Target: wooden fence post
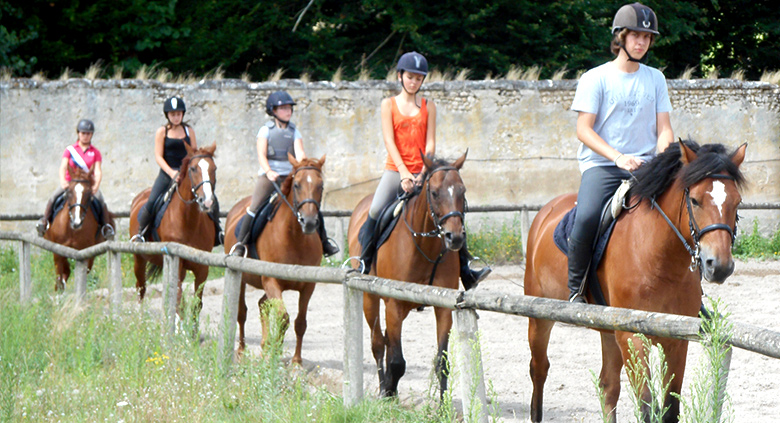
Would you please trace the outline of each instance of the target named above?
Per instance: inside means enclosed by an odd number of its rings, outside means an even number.
[[[345,282],[343,286],[344,310],[344,353],[343,390],[344,406],[349,407],[356,405],[362,400],[363,392],[363,317],[362,313],[363,305],[363,292],[357,289],[350,288]]]
[[[530,210],[523,210],[520,212],[521,228],[521,239],[522,253],[524,257],[526,253],[528,235],[531,224]]]
[[[29,243],[21,240],[18,244],[18,265],[20,288],[20,303],[26,303],[31,299],[32,293],[31,270],[31,248]]]
[[[460,378],[464,421],[468,423],[488,423],[488,412],[480,345],[477,335],[477,315],[475,310],[469,309],[455,309],[455,316],[457,337],[460,342],[458,361],[460,365]]]
[[[163,309],[166,320],[166,327],[168,335],[172,337],[175,333],[177,316],[178,294],[178,286],[180,261],[179,257],[168,254],[164,254],[163,277]]]
[[[218,344],[220,354],[221,354],[220,361],[226,370],[228,366],[232,361],[234,350],[237,321],[239,294],[240,294],[242,273],[226,267],[224,280],[223,303]]]
[[[74,265],[75,290],[76,298],[76,304],[82,304],[85,300],[86,296],[87,274],[87,264],[86,260],[75,260]]]
[[[122,285],[121,253],[109,250],[107,255],[108,263],[109,294],[112,311],[116,314],[118,314],[121,307],[123,290]]]

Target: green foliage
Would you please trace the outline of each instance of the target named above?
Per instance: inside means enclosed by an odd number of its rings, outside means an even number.
[[[480,231],[473,231],[467,230],[468,236],[468,247],[471,254],[484,260],[489,263],[497,265],[506,264],[514,264],[521,263],[524,257],[522,233],[520,229],[519,219],[516,217],[511,223],[503,223],[499,226],[491,226],[487,224],[487,219],[482,223]]]
[[[545,2],[526,0],[496,0],[485,2],[470,0],[434,0],[423,2],[407,0],[318,0],[251,2],[235,0],[181,2],[176,0],[97,0],[92,2],[35,0],[13,5],[7,2],[0,4],[0,67],[8,67],[16,76],[29,76],[39,71],[54,75],[66,68],[81,70],[101,60],[107,67],[121,67],[133,74],[143,65],[164,68],[178,74],[205,73],[220,67],[229,78],[247,74],[254,80],[263,80],[280,68],[291,78],[308,72],[313,79],[329,79],[340,67],[346,79],[355,78],[364,70],[373,78],[384,79],[402,52],[416,49],[427,56],[431,65],[441,70],[469,68],[475,78],[506,74],[513,65],[524,69],[538,65],[544,78],[565,67],[573,74],[609,60],[610,27],[614,14],[624,1],[557,0]],[[697,67],[700,73],[717,68],[723,74],[742,69],[748,78],[757,79],[764,70],[776,68],[780,47],[775,41],[780,35],[780,9],[768,1],[647,0],[659,17],[661,35],[647,60],[650,65],[664,68],[668,77],[676,77],[687,67]]]
[[[754,218],[752,231],[748,234],[738,236],[733,251],[733,255],[738,258],[771,258],[776,259],[780,258],[780,229],[772,235],[768,237],[763,236],[759,231],[758,224],[758,220]]]
[[[661,423],[664,415],[669,407],[664,404],[673,375],[667,380],[666,379],[668,369],[663,349],[660,344],[655,345],[645,336],[641,334],[634,335],[641,342],[639,350],[632,339],[628,344],[630,356],[626,366],[626,371],[629,382],[629,396],[634,406],[634,414],[637,422]],[[647,412],[648,416],[643,416],[643,412]],[[647,393],[643,392],[647,387]]]

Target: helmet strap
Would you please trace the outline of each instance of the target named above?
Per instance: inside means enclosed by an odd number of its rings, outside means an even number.
[[[419,88],[418,91],[418,92],[413,93],[406,89],[403,78],[403,75],[404,71],[402,70],[403,71],[399,71],[400,76],[400,80],[403,90],[408,94],[412,96],[417,96],[415,95],[419,92]],[[423,76],[423,83],[424,81],[426,76]]]
[[[274,110],[272,114],[272,115],[277,122],[278,123],[282,123],[286,128],[289,124],[289,120],[283,120],[280,118],[278,116]]]
[[[620,46],[626,54],[628,58],[627,60],[631,62],[642,63],[644,63],[647,57],[647,54],[649,51],[645,53],[645,55],[638,59],[633,58],[631,55],[628,51],[624,43],[620,42]]]

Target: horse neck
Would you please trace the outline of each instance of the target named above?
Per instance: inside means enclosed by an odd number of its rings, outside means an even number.
[[[173,194],[169,207],[172,213],[185,215],[186,216],[192,218],[200,213],[198,204],[195,202],[191,187],[192,187],[189,177],[185,174],[182,178],[181,182],[176,189],[179,192]],[[187,219],[178,219],[178,221],[184,223]]]
[[[435,230],[435,224],[432,219],[429,206],[427,192],[427,181],[423,185],[420,193],[409,201],[407,210],[408,216],[404,217],[408,219],[409,224],[414,231],[423,233]],[[418,237],[418,243],[422,246],[435,246],[438,250],[441,242],[439,238],[427,237]]]
[[[300,239],[304,237],[304,235],[297,218],[297,214],[286,204],[294,205],[294,192],[291,185],[289,193],[285,197],[287,204],[282,199],[277,200],[281,202],[276,213],[276,217],[269,222],[268,226],[277,226],[284,228],[290,228],[291,230],[282,231],[278,232],[292,239]],[[288,247],[291,246],[288,242]]]

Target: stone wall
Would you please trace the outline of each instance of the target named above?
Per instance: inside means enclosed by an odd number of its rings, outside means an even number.
[[[17,79],[0,82],[0,214],[41,213],[47,198],[56,187],[58,163],[65,146],[75,141],[75,125],[80,118],[92,118],[97,128],[92,142],[104,153],[103,192],[112,211],[127,211],[134,195],[152,184],[158,170],[153,157],[154,131],[165,122],[161,104],[170,95],[181,95],[189,108],[185,118],[195,129],[199,146],[217,142],[218,192],[224,211],[251,192],[258,168],[255,147],[256,132],[266,120],[264,100],[274,90],[285,89],[298,101],[293,119],[302,133],[308,156],[327,156],[325,210],[351,210],[362,196],[372,193],[383,168],[385,154],[379,120],[379,100],[394,93],[397,84],[381,81],[331,83],[288,80],[272,83],[246,83],[235,80],[203,81],[192,86],[136,80],[113,81],[76,79],[49,82]],[[468,149],[468,158],[463,173],[471,205],[542,204],[558,194],[576,190],[580,179],[576,160],[575,113],[569,110],[577,81],[459,81],[426,83],[423,94],[437,102],[437,153],[454,158]],[[780,164],[780,88],[774,84],[725,80],[672,80],[668,82],[673,106],[672,123],[676,136],[690,137],[702,143],[717,142],[733,147],[749,142],[744,170],[751,183],[744,195],[744,202],[780,202],[780,188],[777,183]],[[766,225],[776,225],[777,212],[761,214]]]

